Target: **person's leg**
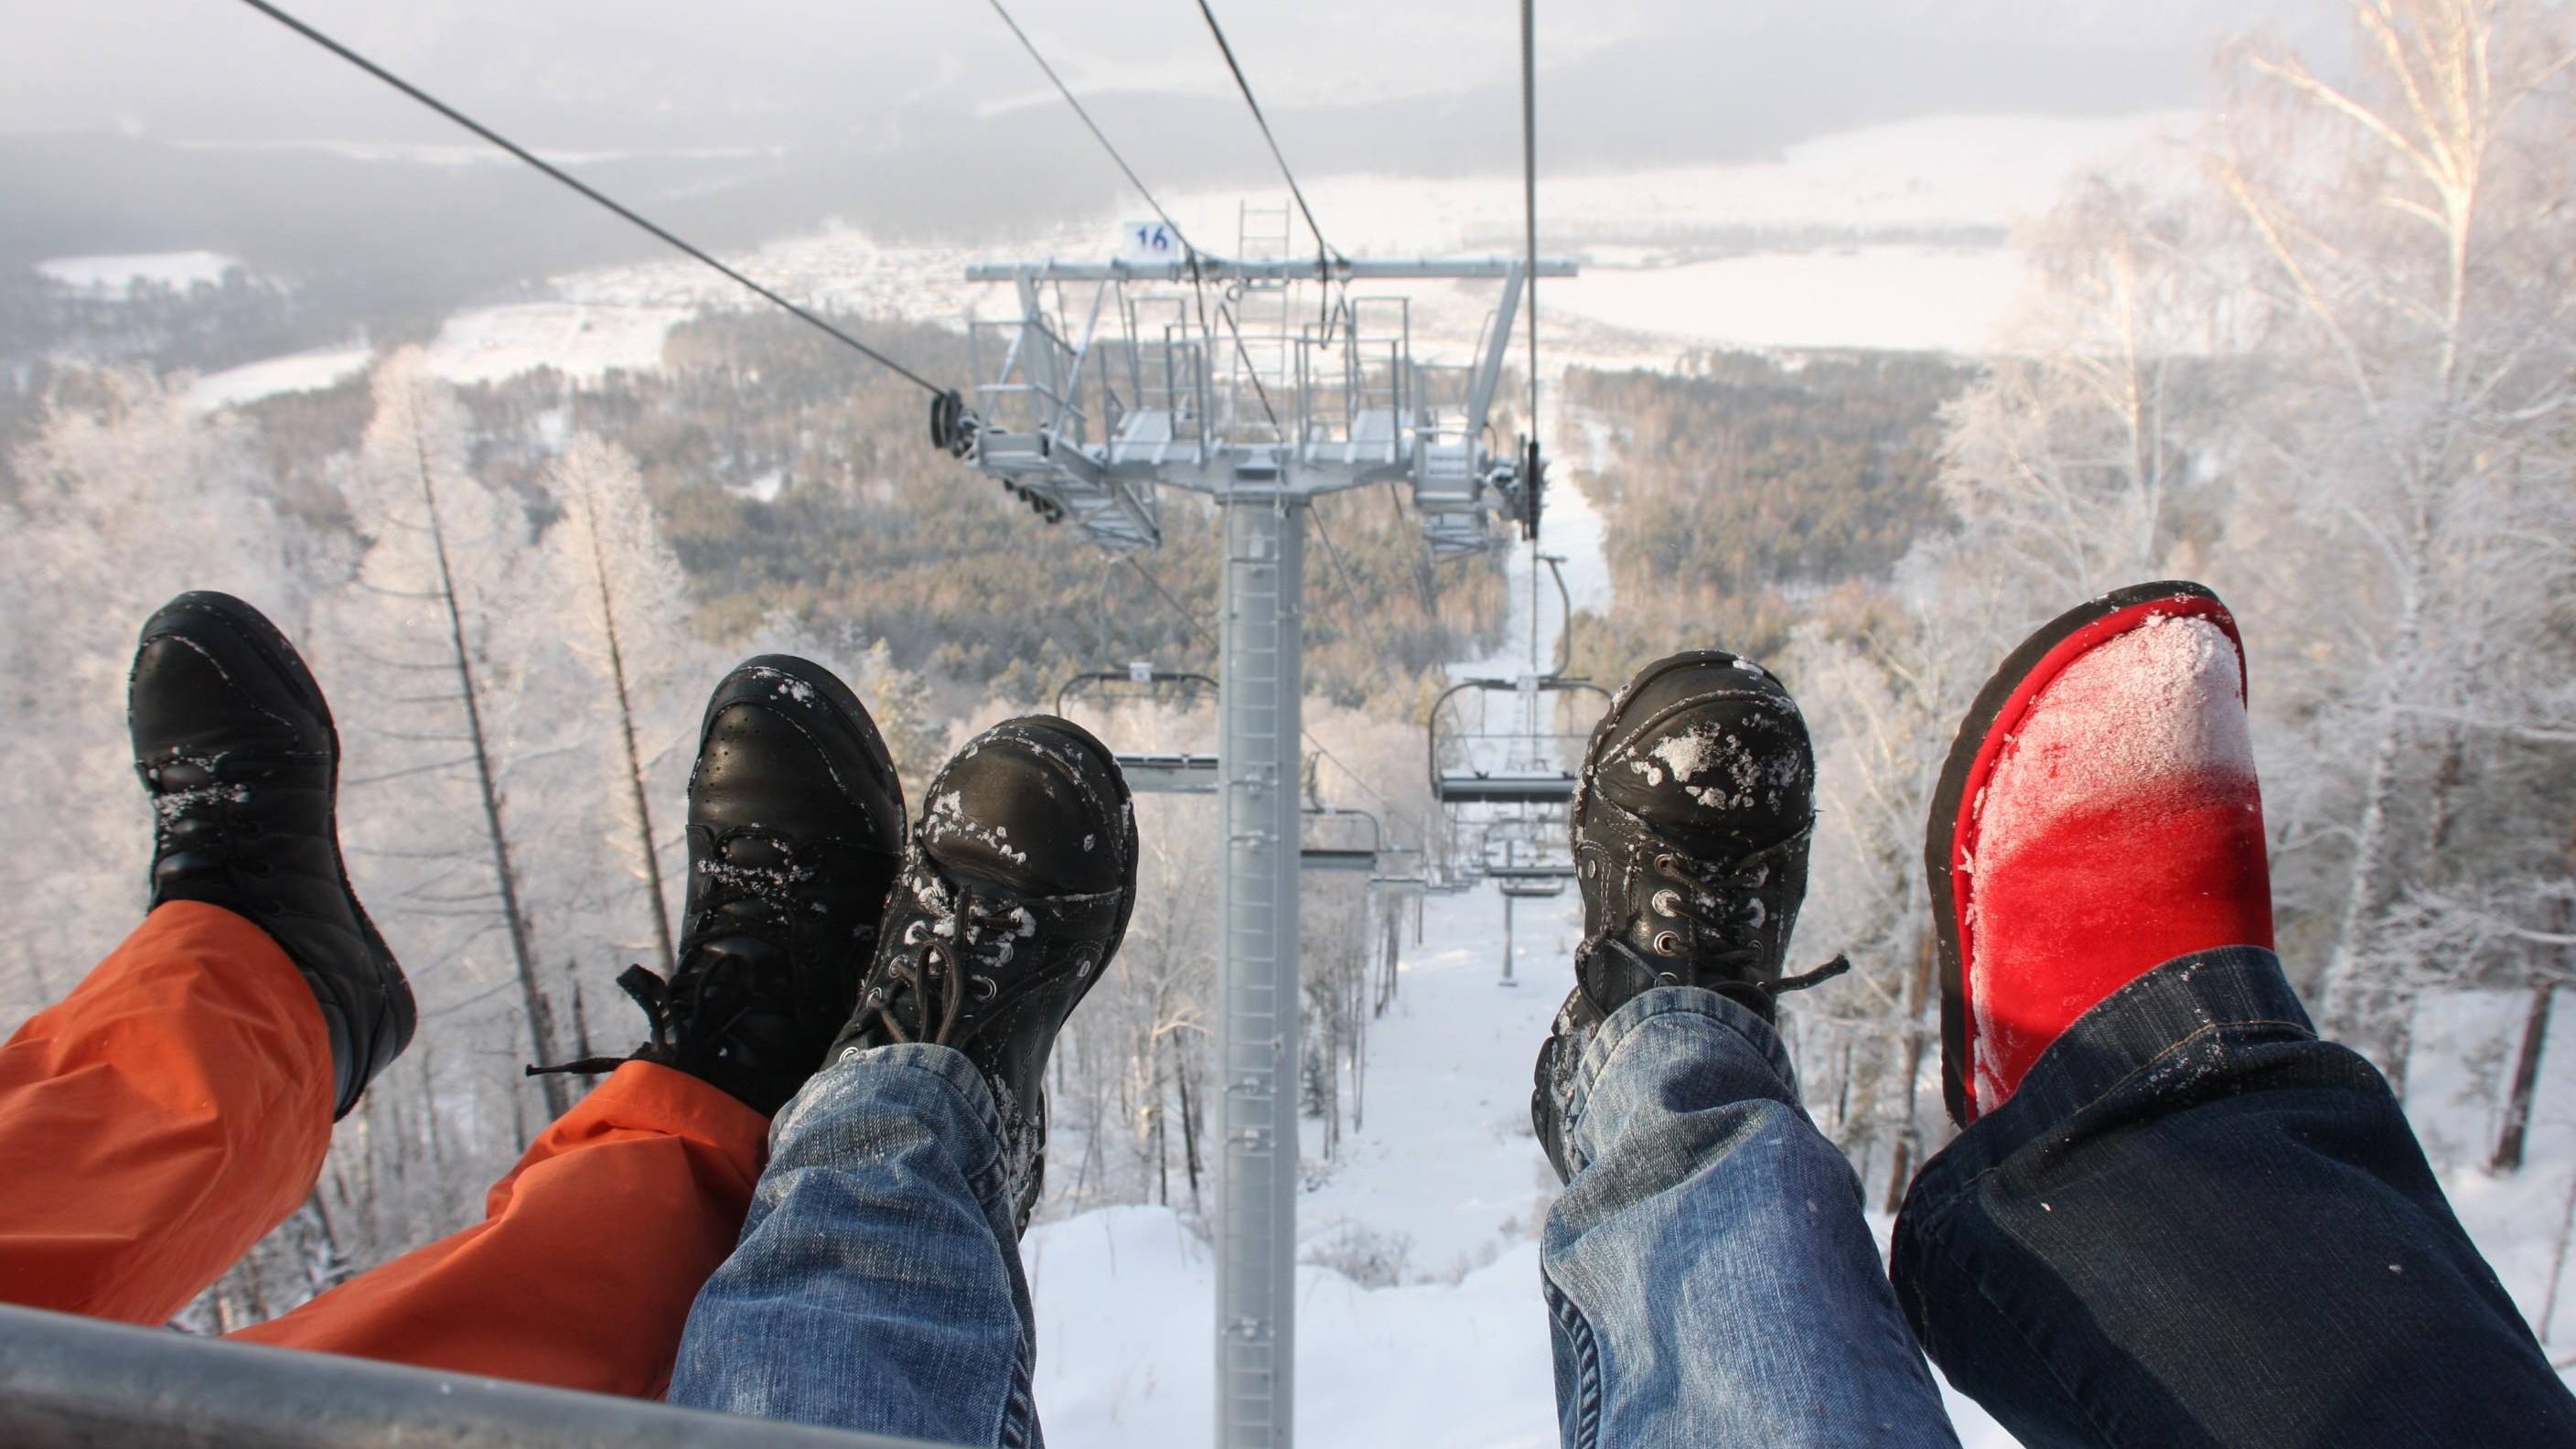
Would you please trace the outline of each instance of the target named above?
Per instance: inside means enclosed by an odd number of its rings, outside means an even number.
[[[963,1054],[945,1047],[917,1043],[852,1052],[817,1075],[781,1115],[771,1159],[732,1257],[713,1273],[690,1312],[670,1401],[748,1416],[823,1424],[968,1445],[1028,1445],[1038,1441],[1030,1385],[1035,1351],[1033,1310],[1020,1262],[1002,1124],[982,1076]]]
[[[157,1325],[205,1288],[311,1191],[335,1120],[408,1042],[414,1020],[409,986],[349,888],[336,838],[337,739],[326,701],[293,647],[257,609],[222,594],[189,592],[171,600],[143,625],[128,684],[132,754],[152,807],[155,833],[147,919],[68,999],[33,1018],[0,1051],[0,1156],[16,1175],[0,1202],[0,1300]]]
[[[67,999],[32,1018],[0,1050],[0,1162],[11,1164],[12,1186],[0,1195],[0,1302],[158,1326],[200,1293],[303,1200],[315,1180],[330,1140],[333,1070],[323,1019],[301,975],[272,940],[237,914],[182,900],[158,907]]]
[[[1900,1315],[1862,1217],[1860,1184],[1846,1159],[1808,1120],[1771,1017],[1775,995],[1832,975],[1783,976],[1783,955],[1804,894],[1814,766],[1803,721],[1780,683],[1748,661],[1706,650],[1653,664],[1628,685],[1592,736],[1575,805],[1573,840],[1586,920],[1575,985],[1540,1056],[1533,1102],[1533,1126],[1566,1184],[1542,1240],[1544,1287],[1555,1350],[1562,1437],[1569,1449],[1601,1445],[1911,1446],[1956,1444],[1925,1361]]]
[[[1136,859],[1132,806],[1112,755],[1092,737],[1065,722],[1041,717],[1007,722],[975,739],[934,778],[856,1008],[827,1066],[786,1109],[739,1248],[708,1282],[691,1314],[669,1397],[687,1406],[969,1445],[1034,1445],[1040,1438],[1033,1402],[1034,1322],[1017,1246],[1041,1187],[1046,1131],[1044,1071],[1056,1034],[1111,961],[1133,907]]]
[[[2270,951],[2240,946],[2192,954],[2148,972],[2077,1020],[2004,1100],[1927,1165],[1907,1196],[1892,1257],[1900,1298],[1935,1362],[2032,1449],[2086,1446],[2265,1449],[2472,1444],[2488,1449],[2576,1443],[2576,1407],[2507,1294],[2458,1224],[2382,1077],[2354,1052],[2317,1039]]]
[[[859,971],[899,858],[903,813],[899,780],[864,706],[828,669],[790,656],[760,656],[730,671],[710,696],[688,792],[689,882],[675,972],[667,983],[638,966],[620,980],[647,1010],[652,1036],[627,1060],[578,1062],[555,1070],[611,1071],[610,1079],[552,1125],[490,1194],[486,1221],[368,1273],[241,1339],[603,1392],[654,1396],[666,1386],[691,1299],[733,1245],[761,1168],[771,1115],[811,1077],[856,999]]]
[[[760,1170],[770,1121],[731,1096],[683,1072],[631,1061],[549,1127],[489,1193],[486,1220],[359,1276],[279,1318],[229,1335],[239,1341],[333,1353],[606,1393],[657,1396],[665,1385],[691,1297],[731,1249]]]
[[[1541,1260],[1556,1357],[1562,1438],[1569,1445],[1955,1446],[1938,1390],[1897,1305],[1862,1214],[1861,1187],[1846,1157],[1808,1121],[1778,1037],[1753,1009],[1705,990],[1662,987],[1637,996],[1597,1027],[1576,1071],[1563,1139],[1574,1174],[1546,1223]]]
[[[2568,1445],[2576,1442],[2576,1409],[2506,1295],[2459,1227],[2384,1082],[2360,1057],[2316,1038],[2273,953],[2265,848],[2234,620],[2198,585],[2157,584],[2111,593],[2052,622],[2009,658],[1970,711],[1937,792],[1927,842],[1945,990],[1945,1088],[1965,1131],[1921,1172],[1904,1207],[1891,1260],[1900,1298],[1935,1362],[2033,1449],[2094,1446]]]

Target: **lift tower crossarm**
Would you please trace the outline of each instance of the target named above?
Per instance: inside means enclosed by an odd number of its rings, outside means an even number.
[[[1494,280],[1528,272],[1528,264],[1519,257],[1310,260],[1238,260],[1200,253],[1195,275],[1187,261],[1143,262],[1116,260],[1100,262],[971,263],[964,274],[969,282],[1055,281],[1066,282],[1091,281],[1176,282],[1250,280],[1295,281]],[[1578,264],[1570,259],[1540,259],[1537,276],[1567,278],[1578,275]]]

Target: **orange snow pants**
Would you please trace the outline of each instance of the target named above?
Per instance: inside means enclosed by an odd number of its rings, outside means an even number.
[[[238,915],[181,901],[159,907],[66,999],[27,1022],[0,1053],[0,1302],[155,1325],[166,1321],[308,1197],[330,1142],[333,1068],[322,1015],[297,970],[268,937]],[[545,1132],[488,1194],[486,1220],[347,1282],[283,1316],[232,1338],[598,1392],[657,1397],[665,1387],[694,1294],[733,1248],[766,1152],[767,1119],[698,1079],[650,1064],[628,1063]]]

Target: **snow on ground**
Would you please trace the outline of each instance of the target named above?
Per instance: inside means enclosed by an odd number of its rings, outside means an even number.
[[[1919,118],[1822,137],[1786,148],[1777,160],[1599,175],[1540,176],[1542,246],[1574,250],[1599,263],[1638,265],[1745,233],[1830,231],[1856,238],[1875,232],[1998,228],[2047,209],[2074,174],[2155,148],[2194,121],[2188,113],[2160,112],[2102,119],[2017,116]],[[1448,180],[1346,176],[1322,178],[1308,190],[1335,243],[1356,256],[1421,250],[1518,253],[1523,242],[1523,196],[1518,176]],[[1203,243],[1235,233],[1234,196],[1184,192],[1174,206],[1178,219]]]
[[[195,285],[219,286],[226,271],[239,264],[236,258],[212,251],[194,250],[163,253],[77,256],[50,259],[37,263],[35,270],[49,279],[74,290],[95,295],[122,296],[141,284],[156,284],[184,291]]]
[[[1405,1285],[1368,1290],[1321,1266],[1299,1269],[1296,1431],[1301,1442],[1344,1449],[1503,1449],[1557,1442],[1548,1338],[1539,1298],[1535,1227],[1556,1187],[1526,1118],[1530,1061],[1571,978],[1572,896],[1521,910],[1515,988],[1499,987],[1501,913],[1490,886],[1472,895],[1427,900],[1423,946],[1406,939],[1399,991],[1386,1016],[1374,1023],[1362,1127],[1346,1136],[1342,1160],[1298,1201],[1302,1257],[1327,1247],[1350,1227],[1410,1242]],[[1163,1209],[1122,1207],[1041,1225],[1024,1246],[1039,1315],[1038,1399],[1049,1442],[1063,1449],[1205,1444],[1213,1426],[1213,1264],[1205,1245]]]
[[[190,390],[189,401],[197,409],[210,410],[240,405],[283,394],[327,389],[365,370],[373,359],[373,349],[363,344],[348,347],[314,350],[256,362],[200,377]]]
[[[1748,347],[1861,348],[1975,354],[1985,349],[2020,285],[2020,259],[2006,246],[1874,245],[1829,251],[1769,252],[1653,269],[1598,269],[1546,289],[1555,305],[1618,329],[1696,342]]]
[[[1363,1125],[1347,1134],[1341,1160],[1298,1200],[1303,1257],[1326,1256],[1355,1229],[1379,1246],[1406,1245],[1401,1286],[1370,1289],[1311,1261],[1298,1275],[1297,1425],[1301,1442],[1343,1449],[1497,1449],[1555,1443],[1553,1383],[1539,1289],[1536,1234],[1556,1187],[1526,1121],[1530,1062],[1568,984],[1580,913],[1574,897],[1518,905],[1513,988],[1499,986],[1503,913],[1490,884],[1468,895],[1427,900],[1423,944],[1406,935],[1400,989],[1387,1016],[1373,1024]],[[1214,1267],[1206,1245],[1171,1211],[1129,1206],[1041,1224],[1024,1245],[1039,1316],[1038,1398],[1050,1442],[1068,1449],[1205,1444],[1212,1421]],[[2509,1068],[2524,998],[2504,993],[2458,993],[2430,999],[2418,1026],[2418,1066],[2408,1087],[2419,1130],[2463,1222],[2531,1320],[2566,1359],[2576,1308],[2562,1304],[2552,1325],[2540,1324],[2556,1237],[2576,1191],[2576,1052],[2548,1058],[2534,1124],[2532,1167],[2511,1178],[2489,1178],[2481,1168],[2496,1114],[2485,1084]],[[2014,1449],[2015,1441],[1970,1401],[1944,1391],[1964,1449]],[[1893,1224],[1873,1216],[1871,1228],[1883,1251]]]
[[[495,382],[541,367],[551,367],[578,381],[596,381],[610,370],[649,371],[661,367],[664,340],[672,326],[694,314],[694,307],[551,302],[500,306],[450,316],[423,356],[430,373],[455,384]]]
[[[1874,127],[1791,146],[1776,161],[1595,176],[1541,177],[1543,243],[1583,260],[1583,276],[1541,284],[1542,347],[1550,365],[1662,366],[1693,345],[1869,347],[1977,351],[2002,315],[2019,267],[2004,230],[2046,208],[2073,176],[2092,166],[2152,166],[2183,121],[2169,112],[2117,118],[1944,117]],[[855,228],[833,228],[727,258],[750,276],[805,305],[954,325],[973,308],[996,317],[1015,312],[1006,288],[962,280],[970,261],[1111,256],[1125,214],[1070,224],[1041,223],[983,247],[879,243]],[[451,319],[454,357],[436,366],[461,380],[488,380],[545,364],[580,373],[659,364],[656,316],[760,305],[745,292],[693,263],[674,258],[556,278],[557,306],[495,308]],[[1310,192],[1335,244],[1355,255],[1510,255],[1521,248],[1519,178],[1319,177]],[[1367,284],[1361,295],[1409,297],[1418,356],[1461,362],[1497,301],[1495,283]],[[1165,197],[1186,232],[1210,251],[1235,251],[1242,191],[1206,190]],[[588,326],[567,328],[564,304]]]
[[[1382,1249],[1404,1244],[1403,1283],[1372,1290],[1311,1261],[1298,1277],[1296,1424],[1300,1442],[1346,1449],[1534,1449],[1557,1442],[1551,1355],[1539,1291],[1537,1232],[1558,1188],[1528,1124],[1529,1071],[1554,1010],[1570,986],[1580,916],[1575,896],[1517,905],[1513,987],[1501,986],[1501,899],[1490,884],[1463,896],[1427,899],[1422,944],[1406,935],[1399,991],[1386,1016],[1374,1023],[1361,1126],[1347,1133],[1339,1162],[1297,1202],[1302,1259],[1326,1257],[1356,1229]],[[1206,1244],[1170,1210],[1124,1206],[1041,1224],[1023,1246],[1038,1314],[1037,1398],[1049,1441],[1063,1449],[1205,1444],[1213,1422],[1214,1265]],[[1953,1417],[1966,1449],[2012,1449],[2013,1442],[1972,1404],[1952,1396]]]

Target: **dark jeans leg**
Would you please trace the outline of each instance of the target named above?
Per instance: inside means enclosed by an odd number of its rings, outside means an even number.
[[[2149,973],[2081,1018],[2006,1101],[1928,1164],[1911,1189],[1896,1233],[1892,1267],[1900,1300],[1936,1364],[2031,1448],[2376,1449],[2380,1446],[2576,1445],[2576,1407],[2503,1288],[2459,1226],[2383,1078],[2357,1054],[2318,1039],[2270,951],[2230,948],[2182,958]]]

